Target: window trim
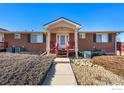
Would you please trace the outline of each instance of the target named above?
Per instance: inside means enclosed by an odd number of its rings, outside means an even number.
[[[109,43],[109,34],[107,33],[96,33],[96,43],[105,43]],[[97,35],[101,35],[101,41],[99,42],[97,40]],[[103,35],[107,35],[107,36],[106,40],[108,41],[103,41],[104,39],[103,40]]]
[[[14,33],[14,39],[17,39],[17,40],[21,39],[21,34],[19,33]],[[16,35],[19,35],[18,39],[16,36]]]
[[[85,39],[86,37],[86,33],[79,33],[79,39]],[[83,35],[82,36],[82,34],[83,34]],[[84,36],[84,37],[83,38],[83,36]]]
[[[43,43],[43,34],[31,34],[30,39],[31,44],[32,43]],[[33,42],[32,40],[32,36],[35,35],[36,35],[38,39],[38,36],[42,36],[42,41],[38,42],[37,41],[36,39],[36,42]]]

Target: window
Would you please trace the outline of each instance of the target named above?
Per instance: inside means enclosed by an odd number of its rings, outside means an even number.
[[[60,38],[61,42],[60,40],[61,45],[65,45],[65,36],[63,34]]]
[[[102,42],[102,35],[96,35],[96,42]]]
[[[85,33],[79,33],[79,38],[81,39],[85,39],[86,37]]]
[[[96,34],[96,42],[108,42],[108,34]]]
[[[21,39],[21,34],[19,34],[15,33],[15,39]]]
[[[34,43],[42,43],[43,41],[43,35],[41,34],[42,35],[32,34],[31,37],[31,42]]]

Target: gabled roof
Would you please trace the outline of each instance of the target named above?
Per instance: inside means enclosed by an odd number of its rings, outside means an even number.
[[[81,26],[81,25],[73,21],[63,17],[61,17],[55,20],[50,22],[43,25],[44,26],[51,25],[49,24],[55,23],[59,21],[64,20],[71,23],[75,25]]]

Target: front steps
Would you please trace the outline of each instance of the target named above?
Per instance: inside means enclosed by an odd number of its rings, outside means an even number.
[[[56,53],[57,57],[68,57],[68,51],[65,49],[58,49],[57,54]]]
[[[57,63],[70,63],[70,59],[68,58],[60,58],[58,57],[54,59],[54,62]]]

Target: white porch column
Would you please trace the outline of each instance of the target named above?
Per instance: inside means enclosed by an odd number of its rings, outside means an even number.
[[[74,33],[75,45],[75,55],[77,59],[78,57],[78,30],[76,29]]]
[[[47,36],[46,43],[46,47],[47,55],[49,55],[50,51],[50,33],[51,32],[47,31]]]

